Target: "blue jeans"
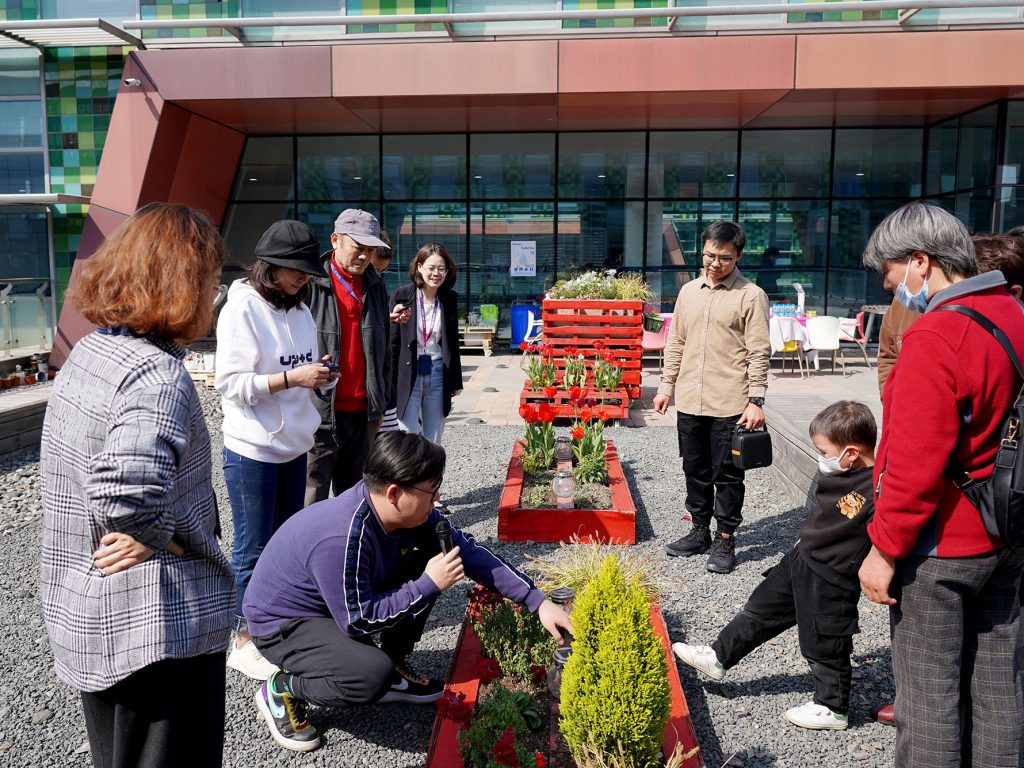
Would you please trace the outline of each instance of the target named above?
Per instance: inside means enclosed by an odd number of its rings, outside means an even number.
[[[244,593],[259,557],[274,532],[293,514],[303,507],[306,479],[306,454],[302,455],[288,462],[280,464],[257,461],[224,449],[224,474],[232,510],[234,533],[231,556],[231,564],[235,575],[236,591],[236,616],[241,619]]]
[[[430,376],[417,376],[413,384],[405,410],[399,420],[400,428],[406,432],[420,434],[435,443],[441,444],[445,424],[444,409],[444,364],[442,359],[433,360],[432,370]]]

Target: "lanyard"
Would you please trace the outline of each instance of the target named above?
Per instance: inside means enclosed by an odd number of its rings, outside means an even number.
[[[361,308],[362,304],[362,298],[356,294],[348,280],[345,279],[341,273],[336,267],[332,258],[330,266],[334,276],[351,297],[356,301],[357,305]]]
[[[425,306],[423,298],[423,293],[420,289],[418,293],[421,320],[420,324],[421,326],[420,330],[424,349],[425,349],[429,340],[433,334],[434,330],[440,297],[436,295],[431,316],[429,331],[427,330]]]

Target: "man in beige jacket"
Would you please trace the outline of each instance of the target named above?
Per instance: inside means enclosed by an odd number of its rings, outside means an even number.
[[[693,521],[690,532],[665,547],[669,556],[692,556],[710,551],[706,569],[718,573],[730,573],[735,567],[735,531],[742,520],[741,512],[744,496],[744,472],[732,463],[731,440],[737,424],[753,430],[765,424],[763,408],[769,365],[769,303],[766,293],[736,270],[745,242],[743,229],[734,222],[722,220],[710,224],[701,235],[703,272],[680,290],[664,353],[664,370],[654,406],[659,413],[666,413],[673,395],[676,403],[678,440],[687,489],[685,506]],[[712,516],[716,521],[716,535],[713,540],[710,527]]]

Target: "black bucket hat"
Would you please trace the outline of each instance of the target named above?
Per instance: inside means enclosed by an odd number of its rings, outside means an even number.
[[[320,257],[320,244],[310,227],[300,221],[290,220],[282,220],[274,223],[264,232],[255,248],[256,258],[273,265],[284,267],[319,277],[326,276]]]

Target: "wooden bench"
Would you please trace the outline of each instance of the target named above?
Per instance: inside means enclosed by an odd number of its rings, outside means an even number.
[[[460,350],[475,350],[482,349],[485,356],[491,356],[493,351],[493,344],[497,329],[492,326],[460,326],[459,332],[460,344]]]

